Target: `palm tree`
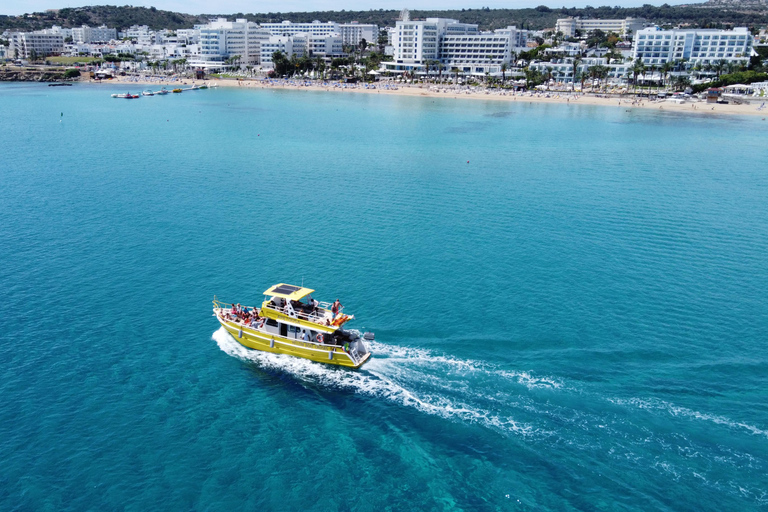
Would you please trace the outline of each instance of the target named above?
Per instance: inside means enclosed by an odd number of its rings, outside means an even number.
[[[661,70],[663,80],[662,82],[665,87],[666,87],[666,79],[670,71],[674,68],[674,64],[672,62],[668,61],[662,65]]]
[[[572,64],[572,92],[575,91],[575,84],[579,70],[581,62],[581,58],[574,58]],[[583,91],[583,80],[582,82],[582,93]]]
[[[458,68],[459,67],[452,67],[450,71],[455,74],[454,83],[455,86],[458,82],[458,77],[460,72]]]
[[[645,67],[641,59],[637,58],[631,69],[633,76],[633,81],[635,92],[637,92],[637,79],[638,75],[644,74],[645,70]]]
[[[504,85],[505,81],[505,74],[508,68],[507,62],[506,64],[505,62],[501,64],[502,80],[502,86]]]
[[[724,59],[720,59],[715,62],[712,67],[716,73],[716,78],[719,79],[722,73],[725,69],[727,65],[727,63]]]

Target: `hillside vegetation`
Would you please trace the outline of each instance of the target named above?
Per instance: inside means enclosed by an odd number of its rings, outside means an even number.
[[[715,7],[711,4],[697,4],[686,6],[670,6],[666,4],[659,6],[646,5],[636,8],[624,8],[620,7],[550,8],[543,5],[535,8],[513,9],[411,10],[411,18],[442,17],[457,19],[462,22],[478,24],[484,30],[501,28],[515,24],[518,28],[535,29],[554,28],[557,19],[569,16],[610,19],[633,17],[642,17],[660,25],[689,25],[694,27],[727,28],[734,26],[756,26],[768,23],[768,9],[759,9],[753,4],[745,4],[743,8],[731,2],[727,8]],[[221,16],[231,19],[242,18],[257,22],[279,22],[285,20],[296,22],[326,21],[374,23],[382,27],[394,25],[401,12],[394,10],[290,12],[208,14],[193,15],[160,10],[153,8],[122,6],[90,6],[16,16],[0,16],[0,31],[6,29],[39,30],[55,24],[65,27],[76,27],[86,24],[92,26],[106,25],[121,30],[133,25],[147,25],[152,29],[169,29],[190,28],[195,24],[206,23],[210,18]]]

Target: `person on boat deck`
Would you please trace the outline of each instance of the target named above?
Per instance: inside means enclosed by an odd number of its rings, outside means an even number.
[[[335,317],[343,308],[338,298],[332,305],[332,312]]]
[[[319,307],[319,302],[311,297],[311,294],[308,299],[308,303],[311,309],[310,311],[312,315],[316,312],[318,305]]]
[[[309,341],[310,340],[310,336],[308,334],[306,330],[304,330],[303,332],[302,330],[301,340],[305,341]]]

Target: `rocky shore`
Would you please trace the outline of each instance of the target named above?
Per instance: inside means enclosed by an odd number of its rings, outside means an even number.
[[[65,69],[48,69],[44,70],[19,68],[0,68],[0,82],[14,82],[18,81],[35,82],[61,81],[65,79]]]

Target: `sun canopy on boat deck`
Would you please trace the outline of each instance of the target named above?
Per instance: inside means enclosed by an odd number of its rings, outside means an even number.
[[[281,283],[273,286],[264,292],[264,295],[280,297],[285,299],[298,301],[299,300],[315,291],[315,290],[302,287]]]

